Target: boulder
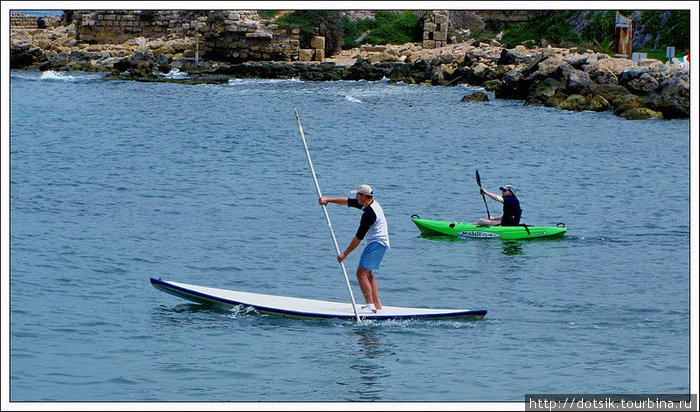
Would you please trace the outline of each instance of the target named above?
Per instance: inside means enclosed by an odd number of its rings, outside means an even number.
[[[440,85],[445,84],[446,76],[443,66],[438,66],[436,67],[432,67],[432,70],[427,73],[426,74],[430,81],[431,85]]]
[[[173,50],[177,53],[182,53],[187,50],[192,50],[196,49],[196,41],[191,40],[187,39],[174,39],[166,42],[166,46],[172,47]],[[202,46],[200,43],[200,53]]]
[[[148,45],[149,49],[154,50],[164,47],[166,43],[165,42],[164,40],[160,39],[156,39],[148,43]]]
[[[588,55],[574,54],[568,54],[562,59],[567,63],[577,69],[582,70],[583,66],[588,63],[589,57]]]
[[[634,79],[630,80],[624,84],[631,91],[636,94],[644,96],[647,95],[658,87],[658,82],[652,77],[647,73],[645,73],[640,76]]]
[[[370,63],[389,62],[395,62],[399,61],[397,56],[384,52],[378,52],[376,53],[370,53],[368,56]]]
[[[550,77],[559,78],[563,73],[565,69],[573,69],[569,64],[562,60],[556,57],[548,57],[538,63],[536,73],[538,77]]]
[[[542,53],[538,53],[527,64],[524,68],[523,71],[526,75],[529,75],[539,69],[539,65],[540,63],[548,58],[549,57]]]
[[[629,94],[629,91],[624,87],[617,84],[599,84],[592,88],[593,92],[603,97],[610,102],[622,98],[622,96]]]
[[[603,96],[596,94],[591,99],[586,106],[584,110],[599,112],[607,111],[610,107],[610,103]]]
[[[552,78],[547,78],[542,81],[538,81],[531,84],[526,99],[526,104],[536,106],[554,106],[558,105],[559,101],[555,103],[552,99],[558,92],[562,92],[565,88],[561,82]]]
[[[42,53],[40,49],[32,47],[30,43],[11,43],[10,48],[10,69],[22,69],[31,65]]]
[[[461,100],[461,102],[484,102],[489,101],[489,98],[487,94],[482,92],[475,92],[475,93],[468,95],[463,96]]]
[[[591,80],[589,76],[586,72],[579,70],[575,69],[569,66],[564,69],[566,82],[566,93],[582,93],[588,89],[591,85]]]
[[[163,46],[155,50],[154,51],[155,54],[165,54],[172,55],[176,53],[174,49],[170,45],[166,44],[163,45]]]
[[[674,77],[663,80],[655,90],[647,95],[643,101],[643,105],[655,111],[661,112],[666,119],[683,118],[689,118],[690,112],[690,89],[689,84],[684,78]]]
[[[163,54],[159,54],[155,59],[155,64],[159,72],[167,73],[170,71],[172,59],[171,56]]]
[[[639,95],[646,95],[657,88],[658,83],[650,74],[650,70],[648,67],[638,66],[630,66],[618,74],[618,83],[623,86],[627,87],[632,92]]]
[[[521,53],[521,50],[516,49],[512,50],[506,49],[502,49],[499,57],[496,63],[498,65],[502,65],[515,64],[520,63],[524,61],[524,57],[529,57],[529,54],[525,53]]]
[[[663,65],[663,63],[658,60],[649,58],[644,58],[646,59],[641,59],[637,61],[638,66],[649,67],[654,66],[659,64]]]
[[[610,102],[613,109],[615,115],[620,115],[632,109],[637,108],[643,107],[642,98],[632,93],[628,92],[611,101]]]
[[[503,82],[499,79],[495,79],[493,80],[489,80],[485,82],[484,81],[483,87],[488,91],[493,92],[498,95],[497,91],[501,88]]]
[[[605,58],[598,61],[597,66],[602,70],[610,70],[613,74],[618,75],[623,71],[629,67],[635,65],[635,63],[628,59],[624,58]]]
[[[345,75],[345,80],[364,80],[375,81],[380,80],[385,77],[389,78],[390,74],[390,70],[386,70],[370,63],[368,59],[364,58],[360,58],[351,66],[347,68]]]
[[[618,81],[617,77],[611,70],[598,67],[597,65],[593,66],[593,67],[589,65],[584,67],[584,69],[589,75],[592,81],[598,84],[612,84],[617,85]]]
[[[584,96],[577,94],[572,94],[557,106],[561,109],[571,111],[581,111],[585,109],[588,103],[588,102]]]
[[[498,65],[511,64],[515,64],[517,61],[517,57],[506,49],[503,49],[499,59],[496,64]]]
[[[114,71],[123,72],[129,72],[131,78],[148,78],[152,77],[153,72],[158,70],[158,65],[150,52],[139,52],[121,59],[113,64]],[[162,71],[168,72],[170,70],[164,66]],[[71,57],[74,61],[75,59],[72,55],[78,52],[72,52]]]
[[[633,66],[629,66],[617,75],[620,84],[623,85],[634,79],[639,78],[641,75],[649,72],[649,67]]]
[[[516,67],[505,74],[502,78],[502,83],[496,92],[496,98],[519,99],[524,98],[528,89],[528,84],[525,80],[524,75],[526,68],[520,67]]]
[[[647,108],[641,107],[636,107],[638,108],[633,108],[621,114],[620,116],[628,120],[641,120],[654,118],[659,119],[663,118],[663,115],[659,112]]]
[[[458,75],[462,77],[466,83],[473,85],[481,85],[485,82],[494,78],[494,70],[488,66],[482,63],[478,63],[471,67],[463,67],[457,70]]]

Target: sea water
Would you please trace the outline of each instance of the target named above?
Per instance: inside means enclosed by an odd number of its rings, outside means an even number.
[[[523,401],[525,393],[689,393],[690,279],[689,120],[626,121],[610,113],[572,112],[523,105],[522,101],[494,100],[484,103],[460,103],[462,97],[479,89],[366,82],[304,82],[296,80],[235,79],[221,86],[102,81],[102,74],[12,71],[10,83],[10,274],[2,282],[10,291],[10,401],[381,401],[386,402]],[[383,305],[489,310],[483,320],[409,320],[359,323],[329,320],[297,320],[195,304],[155,290],[149,277],[233,290],[347,302],[350,298],[297,129],[294,108],[299,112],[323,196],[345,196],[362,182],[372,185],[387,217],[392,246],[376,274]],[[474,177],[478,168],[484,188],[495,193],[502,184],[515,184],[523,210],[522,223],[545,226],[565,223],[569,231],[561,239],[506,242],[496,239],[434,239],[421,237],[410,216],[470,222],[487,214]],[[349,244],[359,223],[361,211],[331,204],[328,210],[341,251]],[[361,297],[354,275],[362,245],[345,260],[356,299]],[[500,214],[500,204],[488,200],[490,214]]]

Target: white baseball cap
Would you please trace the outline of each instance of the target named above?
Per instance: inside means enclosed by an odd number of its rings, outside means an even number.
[[[367,184],[361,184],[357,189],[350,192],[350,193],[355,194],[359,193],[362,194],[369,196],[373,196],[373,189]]]

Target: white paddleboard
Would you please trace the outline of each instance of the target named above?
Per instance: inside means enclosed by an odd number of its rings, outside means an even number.
[[[297,318],[334,318],[350,320],[356,319],[352,304],[292,297],[269,295],[213,288],[151,278],[150,282],[157,289],[176,296],[199,303],[219,304],[231,306],[243,305],[254,308],[258,312],[266,314]],[[438,309],[383,306],[382,310],[372,314],[360,314],[360,319],[392,319],[425,318],[433,319],[440,318],[462,318],[479,319],[484,317],[488,311],[481,309],[477,310],[467,309]]]

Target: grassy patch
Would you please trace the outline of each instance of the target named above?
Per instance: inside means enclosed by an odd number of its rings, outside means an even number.
[[[504,32],[502,43],[505,47],[512,48],[520,44],[524,44],[528,42],[533,42],[537,45],[543,39],[557,45],[572,45],[579,42],[580,38],[577,34],[573,32],[571,24],[566,20],[575,12],[565,11],[558,11],[549,16],[537,18],[524,22],[519,22],[510,24],[504,23],[497,24],[497,29]]]
[[[346,49],[357,47],[365,43],[372,44],[402,44],[410,42],[418,42],[422,41],[422,31],[418,24],[418,16],[409,11],[399,14],[383,11],[377,11],[375,19],[365,19],[355,22],[351,22],[348,18],[343,18],[342,24],[345,36],[345,40],[342,47]],[[367,34],[364,38],[360,38],[363,34]]]
[[[273,19],[279,12],[279,10],[259,10],[258,13],[259,16],[264,19]]]

